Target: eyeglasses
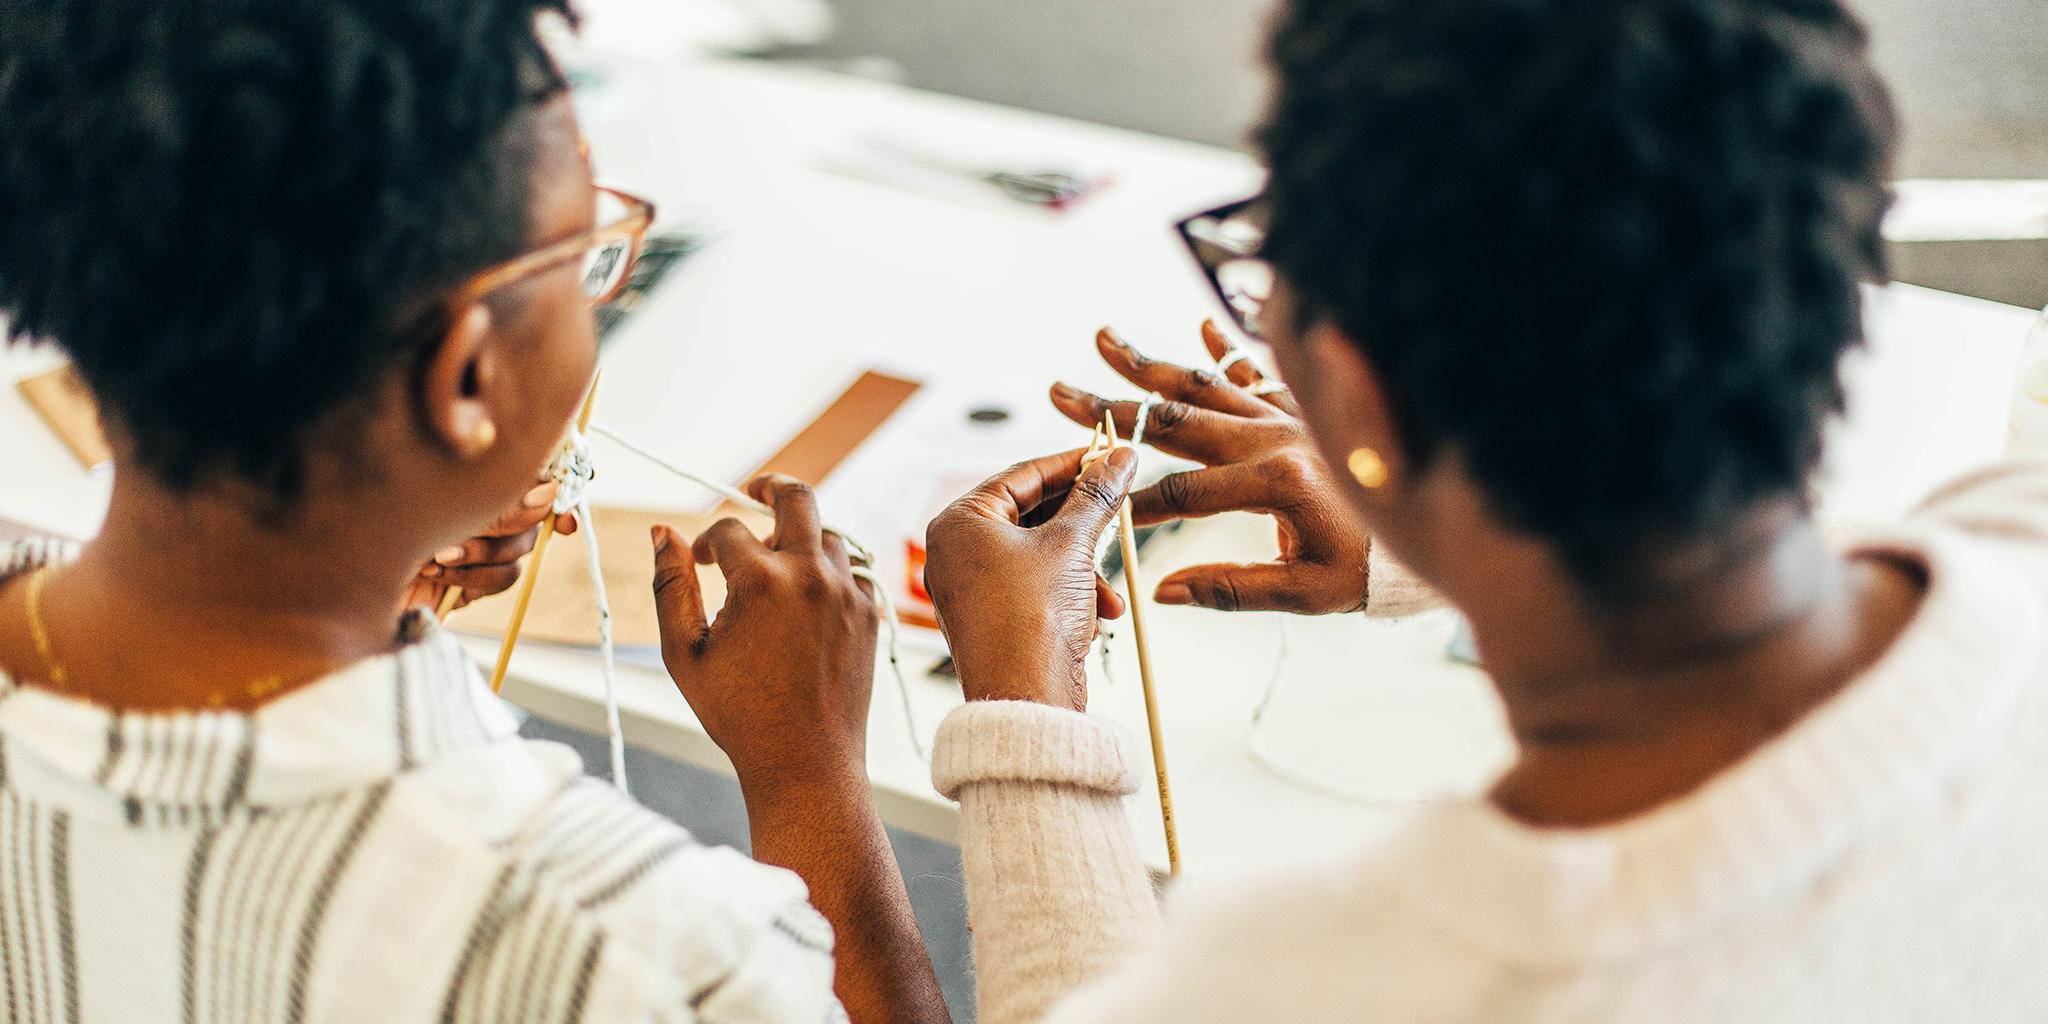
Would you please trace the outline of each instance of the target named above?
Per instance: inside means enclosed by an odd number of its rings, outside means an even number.
[[[606,304],[624,289],[656,212],[652,202],[620,190],[598,185],[596,195],[598,228],[548,245],[481,271],[458,290],[450,308],[460,309],[497,290],[575,261],[580,261],[582,288],[594,308]]]
[[[1263,194],[1218,207],[1180,221],[1177,225],[1181,238],[1231,318],[1249,338],[1263,339],[1261,313],[1272,292],[1275,276],[1272,266],[1258,255],[1266,237],[1267,209]]]

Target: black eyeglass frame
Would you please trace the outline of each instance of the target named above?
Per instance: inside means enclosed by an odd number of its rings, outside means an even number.
[[[1224,311],[1241,332],[1253,340],[1264,340],[1259,315],[1269,294],[1274,270],[1259,254],[1264,241],[1263,193],[1198,212],[1175,223],[1177,233]],[[1226,282],[1226,273],[1233,265],[1263,278],[1266,294],[1255,296]],[[1241,241],[1230,239],[1223,229],[1234,225],[1257,233]]]

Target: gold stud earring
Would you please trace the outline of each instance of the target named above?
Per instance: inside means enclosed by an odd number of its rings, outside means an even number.
[[[470,433],[469,442],[473,453],[480,454],[494,446],[497,436],[497,432],[494,421],[485,419],[478,422]]]
[[[1357,482],[1363,487],[1370,490],[1377,489],[1385,485],[1389,478],[1389,469],[1384,459],[1376,450],[1368,446],[1363,446],[1353,450],[1347,460],[1347,468]]]

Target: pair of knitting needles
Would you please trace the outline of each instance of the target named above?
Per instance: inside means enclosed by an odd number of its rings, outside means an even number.
[[[1118,530],[1127,600],[1137,652],[1143,697],[1156,777],[1170,876],[1178,877],[1181,869],[1177,833],[1145,618],[1135,528],[1127,498],[1118,508]],[[1106,411],[1103,424],[1096,429],[1083,460],[1083,467],[1117,449],[1118,435],[1112,416]]]
[[[543,521],[528,567],[522,575],[518,597],[490,678],[490,686],[493,693],[500,692],[528,610],[549,542],[554,535],[557,516],[551,511]],[[579,414],[577,431],[587,431],[592,417],[596,392],[601,375],[601,370],[593,379]],[[450,586],[437,607],[437,619],[445,620],[460,602],[462,595],[461,586]],[[588,522],[578,523],[580,529],[593,529],[594,525]]]

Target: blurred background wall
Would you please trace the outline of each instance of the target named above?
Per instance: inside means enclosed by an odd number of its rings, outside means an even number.
[[[1241,146],[1262,104],[1264,82],[1257,49],[1271,0],[836,0],[837,31],[829,41],[802,56],[831,60],[877,57],[895,65],[910,85],[1221,145]],[[1878,58],[1892,85],[1907,126],[1901,178],[2048,178],[2048,0],[1854,0],[1871,28]],[[2048,242],[1943,243],[1900,246],[1898,266],[1902,279],[2038,307],[2048,303]]]

